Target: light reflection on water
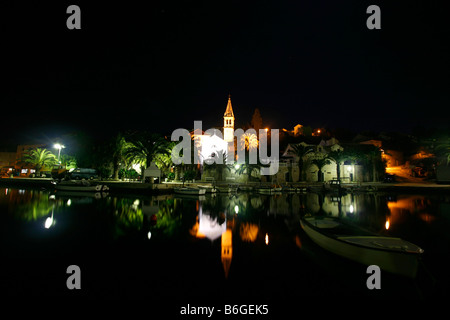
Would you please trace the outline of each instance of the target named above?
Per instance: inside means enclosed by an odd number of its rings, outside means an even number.
[[[103,194],[53,193],[43,190],[9,189],[0,190],[0,208],[8,223],[14,226],[13,230],[20,230],[28,225],[35,227],[26,229],[29,233],[26,238],[38,239],[47,237],[46,232],[55,232],[57,243],[45,250],[34,244],[31,250],[49,251],[57,248],[68,247],[81,250],[90,247],[92,243],[118,243],[148,251],[149,246],[163,248],[169,243],[183,243],[183,247],[190,251],[200,247],[205,254],[202,259],[220,262],[221,272],[212,272],[216,278],[219,273],[225,280],[242,279],[246,273],[245,266],[258,265],[263,259],[267,264],[312,263],[301,254],[317,249],[300,229],[299,217],[306,213],[343,218],[371,231],[388,236],[399,237],[417,244],[425,250],[428,267],[438,277],[445,273],[436,261],[444,253],[450,253],[450,241],[447,230],[450,225],[450,196],[398,195],[377,193],[363,194],[348,194],[340,197],[315,193],[274,195],[270,196],[247,193],[196,197],[165,195],[149,197],[141,196],[122,196]],[[6,240],[12,243],[22,241],[23,233],[12,232],[6,233]],[[279,251],[291,246],[298,249],[288,256],[280,255]],[[29,242],[25,239],[20,247],[26,253]],[[14,255],[12,250],[4,249],[4,253]],[[441,281],[447,281],[448,277],[443,276]],[[279,261],[271,261],[275,255]],[[292,254],[301,256],[293,259]],[[190,261],[194,264],[200,261]]]

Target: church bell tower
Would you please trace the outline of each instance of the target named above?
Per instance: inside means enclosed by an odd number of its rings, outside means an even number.
[[[224,140],[228,143],[234,143],[234,120],[235,120],[232,107],[231,100],[231,96],[229,93],[228,100],[226,110],[224,114],[224,123],[223,136]]]

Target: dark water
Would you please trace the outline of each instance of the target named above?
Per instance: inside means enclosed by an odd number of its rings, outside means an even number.
[[[182,305],[231,303],[266,304],[276,309],[280,301],[292,301],[314,299],[428,299],[433,301],[450,297],[448,267],[450,248],[450,196],[438,195],[358,194],[335,197],[313,193],[302,194],[262,195],[247,193],[198,197],[165,195],[156,197],[52,192],[44,190],[4,189],[0,190],[1,232],[1,285],[3,296],[16,297],[93,298],[145,299],[155,304],[167,303],[176,314]],[[367,267],[333,254],[317,246],[300,227],[299,218],[306,213],[341,217],[368,230],[384,235],[403,238],[425,249],[417,278],[412,279],[381,272],[381,290],[369,290],[366,285]],[[67,269],[71,265],[78,265],[81,271],[81,290],[69,290],[66,285]]]

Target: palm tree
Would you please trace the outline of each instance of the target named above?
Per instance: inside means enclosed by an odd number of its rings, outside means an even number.
[[[239,142],[240,143],[240,147],[241,149],[245,149],[248,151],[254,151],[258,149],[259,142],[256,134],[250,133],[246,133],[242,135]]]
[[[298,179],[299,183],[302,179],[302,177],[304,162],[304,156],[305,156],[313,151],[312,147],[307,146],[302,144],[296,144],[298,145],[293,145],[291,150],[288,152],[298,157],[298,161],[299,177]]]
[[[377,167],[381,164],[382,164],[381,152],[380,148],[379,148],[375,146],[372,146],[366,154],[367,159],[371,162],[372,166],[372,181],[375,182],[378,180],[377,173]]]
[[[119,133],[113,137],[110,141],[108,147],[109,150],[112,154],[113,173],[113,177],[114,181],[119,179],[119,174],[120,164],[125,161],[125,154],[128,145],[125,139],[121,133]]]
[[[263,165],[258,161],[258,163],[254,164],[247,163],[241,164],[239,166],[237,170],[236,168],[236,173],[240,175],[246,172],[247,174],[248,179],[246,180],[249,182],[251,181],[252,173],[256,171],[258,173]]]
[[[170,173],[171,169],[174,164],[172,160],[171,152],[173,148],[176,144],[176,142],[168,142],[167,149],[168,147],[169,152],[167,153],[161,153],[156,155],[154,159],[156,166],[161,170],[164,175],[168,175]]]
[[[152,162],[158,154],[169,154],[168,141],[158,134],[145,132],[137,132],[130,134],[126,139],[127,143],[126,149],[124,153],[125,157],[126,157],[134,162],[141,164],[141,168],[145,169],[150,166]]]
[[[442,139],[442,141],[439,141],[436,145],[434,150],[436,155],[442,164],[448,166],[450,163],[450,143],[448,139],[446,140]]]
[[[327,158],[332,160],[335,162],[336,166],[336,168],[337,180],[340,181],[340,168],[341,164],[345,162],[350,157],[349,153],[342,150],[337,150],[330,152],[327,156]]]
[[[322,182],[322,168],[326,165],[331,164],[330,160],[328,158],[324,157],[325,158],[317,159],[312,160],[312,164],[316,165],[317,166],[319,170],[318,171],[318,181],[321,182]]]
[[[245,171],[246,171],[248,178],[247,182],[248,181],[250,183],[253,172],[260,172],[261,168],[264,166],[260,163],[254,164],[245,163],[245,164],[240,165],[238,169],[237,168],[236,173],[240,175],[241,174]]]
[[[67,154],[63,154],[61,155],[60,156],[60,162],[63,167],[65,167],[66,170],[73,169],[71,168],[75,169],[77,166],[77,161],[75,157]]]
[[[42,168],[45,167],[51,167],[58,163],[56,156],[48,150],[44,148],[34,148],[36,149],[31,149],[23,156],[22,160],[27,164],[34,166],[36,171],[36,175],[39,175]]]

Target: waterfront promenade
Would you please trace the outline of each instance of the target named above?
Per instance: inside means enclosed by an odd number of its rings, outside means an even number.
[[[450,193],[450,184],[439,184],[433,181],[402,181],[389,183],[377,182],[364,182],[342,183],[342,188],[349,192],[363,192],[367,191],[374,192],[380,191],[391,192],[403,192],[412,193],[410,192],[425,193],[435,192],[444,193]],[[182,181],[157,183],[144,183],[137,181],[113,181],[93,180],[92,183],[104,184],[108,186],[111,192],[130,193],[146,193],[150,194],[167,193],[172,193],[174,188],[183,186]],[[4,178],[0,179],[0,186],[8,187],[53,189],[54,185],[50,183],[54,180],[50,178],[20,178]],[[282,185],[292,185],[298,187],[305,187],[312,191],[329,191],[328,184],[320,182],[296,182]],[[212,182],[196,181],[194,182],[185,182],[184,186],[195,186],[201,184],[210,184]],[[255,187],[262,186],[268,186],[272,183],[256,183],[247,184]],[[215,183],[218,185],[226,185],[231,183],[223,181]],[[232,183],[232,185],[240,186],[238,184]]]

